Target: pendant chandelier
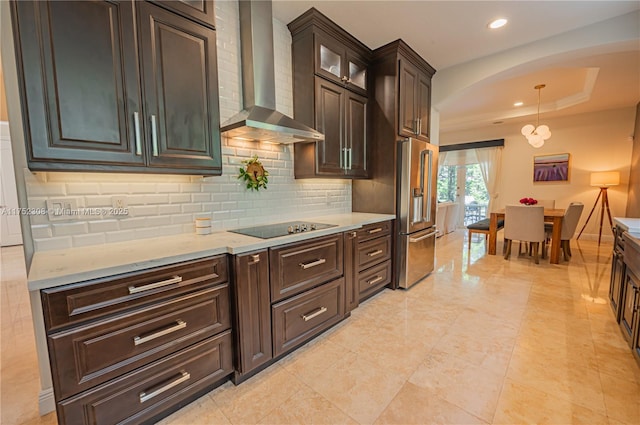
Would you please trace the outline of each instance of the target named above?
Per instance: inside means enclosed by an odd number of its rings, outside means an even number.
[[[520,132],[526,137],[529,144],[535,148],[539,148],[543,146],[545,141],[551,137],[551,133],[549,127],[546,125],[539,125],[540,101],[540,90],[546,87],[545,83],[534,86],[534,89],[538,90],[538,98],[537,119],[536,126],[529,124],[525,125]]]

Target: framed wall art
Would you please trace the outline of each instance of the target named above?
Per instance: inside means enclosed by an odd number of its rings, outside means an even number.
[[[568,182],[570,173],[570,153],[561,153],[563,154],[544,155],[534,156],[533,173],[533,182],[536,183],[563,182]]]

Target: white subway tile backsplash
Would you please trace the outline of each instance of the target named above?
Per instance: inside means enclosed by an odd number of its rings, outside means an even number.
[[[119,223],[122,220],[107,219],[103,220],[88,221],[89,228],[89,232],[93,233],[108,232],[116,231],[120,230]]]
[[[43,239],[34,239],[35,250],[38,251],[56,250],[61,249],[67,249],[72,247],[72,238],[68,236],[63,237],[55,237]]]
[[[48,238],[52,237],[53,235],[51,227],[48,225],[32,225],[31,229],[32,233],[32,237],[35,239]]]
[[[52,224],[54,236],[66,236],[70,235],[83,234],[88,232],[88,224],[85,222],[80,222],[76,223],[56,223]]]
[[[174,204],[179,203],[183,203],[190,202],[191,197],[190,194],[184,194],[180,193],[178,194],[171,194],[170,197],[170,203]]]
[[[74,198],[80,207],[111,207],[113,195],[124,196],[129,204],[129,215],[104,217],[84,216],[61,222],[50,222],[47,216],[30,216],[36,250],[47,250],[125,241],[142,238],[194,232],[194,217],[212,217],[212,228],[217,231],[259,224],[296,219],[305,214],[321,215],[351,211],[351,181],[327,179],[294,180],[293,146],[227,139],[223,137],[222,144],[223,176],[160,175],[97,173],[74,173],[68,172],[32,173],[25,169],[29,206],[33,208],[45,208],[47,198]],[[236,1],[215,1],[220,113],[222,123],[242,109],[242,98],[238,7]],[[285,24],[274,19],[274,54],[276,81],[276,107],[281,112],[292,117],[293,111],[291,60],[291,37]],[[270,173],[268,190],[247,191],[237,177],[242,161],[256,154]]]
[[[99,193],[99,184],[95,183],[66,183],[67,191],[67,195],[89,195]]]

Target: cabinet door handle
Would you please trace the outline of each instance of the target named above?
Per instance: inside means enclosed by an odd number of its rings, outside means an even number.
[[[414,121],[414,128],[413,128],[415,136],[416,135],[418,135],[418,121],[417,117]]]
[[[370,234],[374,234],[382,231],[384,229],[380,228],[374,228],[376,229],[372,229],[367,232]]]
[[[418,130],[417,135],[420,135],[422,132],[422,119],[420,118],[418,118]]]
[[[372,285],[377,283],[383,280],[383,277],[381,276],[377,276],[373,279],[368,281],[367,282],[368,285]]]
[[[341,81],[346,82],[344,83],[349,82],[349,78],[347,76],[343,76],[342,78],[341,76]]]
[[[157,128],[157,120],[155,115],[151,115],[151,122],[152,144],[152,152],[153,156],[157,157],[158,155],[158,149]]]
[[[175,325],[166,328],[150,334],[143,336],[137,336],[133,338],[134,344],[136,346],[140,345],[158,338],[172,333],[187,327],[187,323],[184,321],[179,319],[175,321]]]
[[[304,321],[308,321],[326,312],[327,310],[327,308],[325,307],[321,307],[321,308],[314,312],[310,314],[306,315],[302,315],[302,317]]]
[[[310,268],[326,263],[326,259],[322,258],[317,260],[316,260],[309,263],[299,263],[299,265],[302,269],[306,269]]]
[[[150,290],[166,286],[173,284],[182,282],[182,276],[176,275],[171,278],[166,280],[145,285],[138,287],[133,286],[129,286],[128,291],[129,289],[129,294],[133,294]],[[217,275],[214,277],[218,277]]]
[[[372,257],[383,253],[383,250],[378,249],[378,250],[367,253],[367,256]]]
[[[139,396],[140,403],[143,403],[178,385],[189,380],[191,375],[187,372],[181,370],[180,376],[176,379],[166,384],[153,387],[140,393]]]
[[[138,157],[142,154],[141,143],[140,122],[139,119],[139,115],[138,111],[133,113],[134,122],[134,126],[135,148],[135,153]]]
[[[251,255],[251,258],[252,260],[250,264],[260,263],[260,258],[259,254],[254,254],[256,255]]]
[[[409,242],[412,243],[418,242],[433,236],[436,235],[437,232],[432,232],[428,234],[417,238],[409,238]]]
[[[352,148],[348,148],[347,150],[348,154],[348,165],[347,169],[350,170],[352,169]]]
[[[346,169],[347,169],[348,165],[348,149],[346,148],[342,148],[342,152],[341,161],[342,161],[341,168]]]
[[[349,235],[351,239],[356,238],[357,236],[357,232],[353,231],[355,232],[350,232]]]

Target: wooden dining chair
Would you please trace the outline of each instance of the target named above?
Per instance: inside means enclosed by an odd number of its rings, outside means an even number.
[[[508,260],[510,257],[512,245],[512,241],[516,240],[520,242],[519,254],[520,254],[522,242],[528,242],[531,246],[531,250],[533,254],[535,263],[539,265],[539,254],[541,244],[543,257],[546,257],[545,252],[544,207],[540,206],[507,205],[505,209],[504,232],[504,236],[506,247],[504,258]]]

